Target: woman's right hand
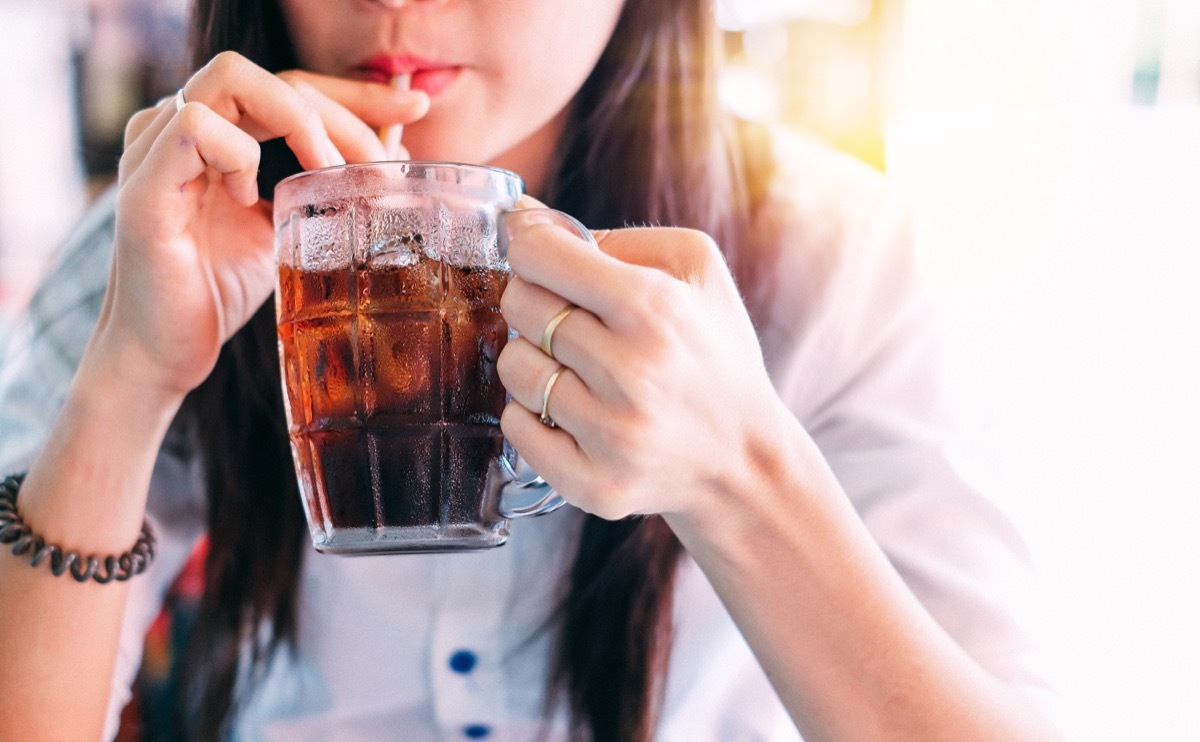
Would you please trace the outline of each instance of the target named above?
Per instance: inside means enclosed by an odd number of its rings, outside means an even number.
[[[326,77],[300,71],[272,74],[234,53],[222,53],[194,75],[184,86],[182,107],[172,97],[134,115],[127,128],[124,154],[119,165],[115,253],[108,291],[89,352],[109,376],[123,379],[141,394],[164,393],[164,399],[179,400],[210,373],[221,347],[270,296],[274,283],[273,230],[269,205],[257,199],[258,143],[282,136],[305,169],[381,159],[386,155],[372,126],[413,122],[428,110],[428,96],[418,91],[399,91],[381,84]]]
[[[384,85],[291,72],[275,76],[234,54],[220,54],[185,84],[185,106],[169,100],[135,115],[127,128],[126,149],[119,167],[115,244],[109,284],[99,320],[59,414],[22,487],[20,511],[28,526],[47,540],[83,554],[115,554],[130,547],[143,525],[153,469],[166,431],[185,394],[209,375],[222,345],[269,298],[274,283],[273,232],[269,209],[258,202],[256,179],[260,141],[283,136],[304,168],[382,158],[383,150],[370,126],[410,122],[423,116],[429,101],[423,93],[398,92]],[[11,557],[0,561],[0,611],[6,630],[0,633],[0,739],[99,739],[104,729],[129,583],[79,585]]]

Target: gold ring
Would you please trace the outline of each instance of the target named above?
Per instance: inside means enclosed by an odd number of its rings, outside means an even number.
[[[175,93],[174,99],[175,109],[177,113],[180,112],[186,103],[184,96],[184,91],[182,87]]]
[[[558,427],[556,422],[549,416],[548,405],[552,389],[563,372],[567,370],[567,366],[561,365],[552,373],[549,379],[544,390],[540,418],[541,423],[550,428],[554,428]]]
[[[552,341],[554,333],[558,327],[570,312],[578,308],[576,305],[569,303],[550,320],[545,329],[542,337],[540,346],[542,351],[548,356],[553,359],[555,357],[552,351]]]

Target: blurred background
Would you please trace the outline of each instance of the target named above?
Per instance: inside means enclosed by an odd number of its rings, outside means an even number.
[[[739,114],[805,130],[887,173],[914,208],[922,269],[942,307],[953,391],[985,456],[978,465],[998,500],[1025,532],[1038,570],[1041,629],[1076,740],[1200,740],[1200,358],[1200,4],[1192,0],[757,0],[718,0],[729,52],[721,96]],[[0,80],[0,339],[78,214],[112,179],[125,120],[133,110],[177,89],[184,72],[187,0],[0,0],[0,66],[13,72]]]

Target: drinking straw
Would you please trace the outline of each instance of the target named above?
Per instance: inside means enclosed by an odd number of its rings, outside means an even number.
[[[381,127],[378,132],[380,140],[384,146],[387,159],[393,160],[398,159],[403,128],[403,124],[395,124]],[[411,73],[396,74],[389,80],[389,85],[397,90],[409,90],[411,82]]]

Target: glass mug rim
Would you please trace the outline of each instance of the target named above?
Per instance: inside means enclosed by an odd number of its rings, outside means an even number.
[[[351,172],[361,170],[384,169],[397,169],[405,173],[425,173],[429,175],[448,173],[473,173],[483,176],[492,176],[516,186],[516,192],[523,195],[525,191],[524,179],[513,171],[493,166],[475,164],[452,161],[426,160],[392,160],[355,163],[349,163],[302,171],[288,176],[280,180],[275,187],[277,203],[280,189],[297,187],[305,180],[338,172]],[[444,178],[428,177],[423,179],[443,182]],[[415,179],[406,175],[407,179]]]
[[[502,245],[507,237],[503,214],[517,210],[516,203],[524,193],[524,181],[517,173],[497,167],[445,161],[422,160],[352,163],[296,173],[277,183],[273,207],[275,214],[276,265],[281,269],[285,264],[281,229],[296,217],[296,210],[307,201],[319,204],[344,198],[387,201],[392,196],[410,192],[404,183],[426,182],[430,189],[420,191],[437,199],[439,184],[448,187],[447,196],[461,186],[485,208],[496,210],[495,237]],[[495,462],[503,473],[491,511],[505,523],[515,518],[549,513],[563,504],[562,498],[539,477],[525,478],[513,466],[517,461],[514,453],[501,453]],[[474,544],[452,543],[437,544],[435,536],[413,536],[410,543],[402,537],[386,538],[384,543],[338,546],[330,542],[336,524],[324,522],[314,513],[307,513],[314,547],[320,552],[337,554],[402,553],[471,550],[499,546],[507,540],[508,526],[504,525],[498,541]],[[354,172],[389,171],[400,176],[393,182],[384,181],[377,190],[367,181],[353,177]],[[346,190],[322,192],[320,180],[347,175]],[[590,238],[590,234],[567,215],[555,212],[584,236]],[[353,271],[359,267],[354,247],[345,267]],[[508,503],[510,499],[522,500],[530,493],[537,499],[531,504]],[[296,445],[309,445],[306,435],[304,441],[292,437],[293,457]],[[306,485],[301,476],[300,489],[308,511]],[[381,522],[372,527],[378,534],[389,527]],[[290,399],[284,368],[284,399]],[[277,323],[282,327],[284,316],[277,310]],[[352,305],[354,314],[359,312],[357,298]],[[280,360],[283,364],[283,344],[280,340]],[[298,245],[289,245],[291,252],[302,248]],[[510,444],[504,441],[505,451],[511,452]],[[502,258],[504,269],[508,273],[507,261]],[[293,404],[288,401],[289,419]]]

